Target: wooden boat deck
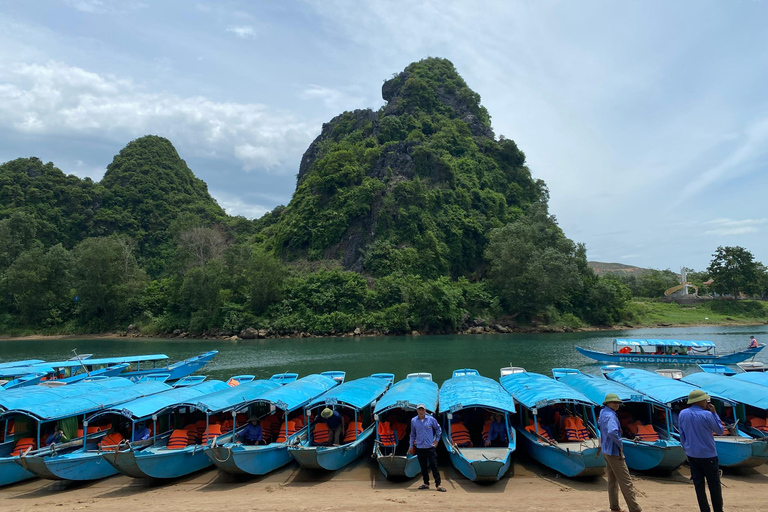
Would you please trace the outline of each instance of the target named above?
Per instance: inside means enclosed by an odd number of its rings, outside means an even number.
[[[505,460],[508,454],[508,449],[501,447],[474,447],[460,448],[460,453],[469,460],[498,460],[502,461]]]

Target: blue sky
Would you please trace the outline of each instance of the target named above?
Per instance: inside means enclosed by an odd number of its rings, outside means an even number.
[[[206,181],[212,194],[228,212],[253,218],[290,200],[301,155],[326,121],[345,110],[381,107],[381,83],[412,62],[431,55],[450,59],[489,110],[496,135],[514,139],[526,154],[533,175],[548,182],[552,211],[569,237],[587,245],[589,259],[658,268],[706,268],[717,245],[741,245],[768,264],[768,4],[764,1],[561,1],[261,1],[37,0],[33,2],[0,0],[0,161],[32,155],[53,163],[65,172],[100,179],[113,156],[130,140],[150,133],[168,137],[196,175]]]

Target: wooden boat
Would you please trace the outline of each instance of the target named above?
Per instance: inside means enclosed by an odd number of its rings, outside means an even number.
[[[373,454],[377,461],[379,468],[386,478],[412,478],[421,472],[416,455],[408,453],[411,420],[416,414],[416,407],[423,402],[428,414],[434,415],[437,411],[438,399],[438,385],[432,381],[432,376],[428,373],[415,373],[407,375],[407,378],[396,383],[388,390],[376,404],[374,415],[376,437],[374,445]],[[382,433],[391,434],[389,438],[382,439]]]
[[[105,378],[92,382],[86,382],[71,386],[63,386],[54,388],[40,387],[36,389],[24,389],[11,398],[12,391],[3,394],[0,403],[4,410],[3,417],[6,421],[6,441],[2,446],[2,457],[0,461],[0,473],[3,483],[12,483],[32,476],[37,462],[53,451],[53,446],[45,446],[48,437],[57,427],[64,431],[68,441],[54,445],[56,452],[64,453],[76,449],[91,439],[103,437],[103,433],[89,432],[84,424],[90,414],[106,407],[167,389],[167,385],[160,383],[148,383],[134,384],[119,378]],[[8,423],[13,420],[13,435],[8,436]]]
[[[698,387],[702,389],[709,394],[723,397],[737,404],[735,408],[735,415],[729,421],[735,424],[730,427],[731,431],[737,429],[756,440],[753,443],[753,455],[761,456],[768,462],[768,426],[766,422],[768,415],[768,389],[761,385],[746,381],[737,380],[721,375],[700,372],[683,377],[683,381]]]
[[[452,377],[444,382],[439,390],[440,418],[442,430],[442,439],[454,467],[468,479],[475,482],[494,482],[499,480],[505,475],[511,464],[512,455],[516,447],[516,437],[511,425],[511,417],[515,412],[515,404],[507,392],[494,380],[481,376],[477,370],[471,369],[454,370]],[[502,415],[507,434],[507,446],[485,446],[484,439],[486,428],[490,428],[490,417],[495,414]],[[458,446],[463,444],[468,436],[471,440],[470,446]]]
[[[506,375],[500,378],[501,385],[514,399],[519,408],[519,414],[514,427],[529,454],[540,463],[567,477],[577,477],[603,474],[606,462],[600,455],[599,431],[595,428],[596,420],[593,402],[583,394],[568,386],[544,375],[528,372],[521,372]],[[581,439],[569,441],[566,435],[566,423],[582,423],[576,434]]]
[[[605,396],[610,393],[615,393],[624,404],[618,413],[623,427],[622,444],[627,466],[631,469],[638,470],[673,471],[685,462],[686,456],[680,443],[670,435],[671,425],[664,411],[664,405],[641,393],[616,382],[583,373],[576,369],[558,368],[552,370],[554,378],[586,396],[597,406],[601,407]],[[637,432],[630,438],[626,436],[634,430],[630,423],[640,421],[646,430],[654,430],[646,434]],[[636,425],[634,431],[638,430]]]
[[[608,379],[622,384],[647,395],[664,405],[666,409],[666,414],[671,420],[673,427],[672,435],[679,440],[679,435],[677,431],[677,417],[679,411],[688,407],[687,402],[689,393],[698,388],[688,383],[667,378],[648,371],[636,369],[616,369],[604,374]],[[764,451],[764,443],[760,442],[756,444],[756,440],[738,429],[734,429],[731,435],[715,436],[715,442],[720,466],[727,467],[757,467],[767,461]],[[726,398],[710,393],[712,400],[721,418],[728,417],[734,418],[733,409],[735,404]]]
[[[98,411],[83,422],[83,429],[98,429],[100,435],[85,438],[76,444],[73,449],[62,450],[62,446],[36,453],[34,457],[26,457],[27,468],[37,476],[48,479],[83,481],[95,480],[118,474],[115,468],[102,460],[102,454],[121,449],[137,449],[151,441],[136,441],[137,427],[140,423],[146,424],[152,433],[153,439],[170,435],[169,425],[173,424],[174,419],[170,409],[176,403],[227,388],[226,384],[220,381],[213,380],[193,386],[184,386],[177,388],[166,386],[164,390]],[[137,386],[143,386],[145,381]]]
[[[737,365],[742,371],[747,372],[768,372],[768,365],[760,361],[747,361],[743,362],[737,363]]]
[[[348,421],[349,426],[345,423],[345,434],[342,444],[337,446],[319,445],[314,443],[314,426],[310,431],[310,435],[296,444],[289,446],[288,451],[299,463],[302,467],[312,469],[338,470],[364,454],[370,453],[375,436],[375,424],[371,421],[374,404],[386,391],[394,380],[394,374],[378,373],[370,376],[346,382],[330,390],[308,403],[304,409],[306,425],[314,425],[322,410],[328,407],[337,411]]]
[[[224,444],[215,443],[204,448],[205,454],[218,468],[228,473],[239,474],[264,475],[294,460],[288,451],[289,446],[300,442],[308,437],[309,427],[304,424],[304,406],[312,400],[343,382],[343,372],[325,372],[307,376],[266,392],[257,399],[246,406],[268,413],[270,417],[280,416],[280,420],[271,425],[279,427],[279,431],[273,428],[265,421],[262,428],[265,434],[265,442],[269,438],[267,444],[249,446],[236,441]]]
[[[244,417],[237,418],[237,411],[242,410],[245,404],[249,404],[268,391],[279,387],[287,382],[283,374],[279,374],[268,380],[256,380],[246,381],[248,377],[238,376],[238,385],[228,385],[223,389],[197,397],[191,400],[174,404],[171,412],[177,419],[168,435],[152,439],[151,443],[138,449],[127,449],[102,454],[102,458],[115,467],[120,473],[137,478],[170,479],[181,477],[212,466],[212,462],[204,453],[205,447],[212,444],[215,439],[223,443],[229,442],[238,423],[247,421]]]
[[[717,354],[715,344],[710,341],[703,341],[660,339],[614,339],[612,353],[589,348],[575,347],[578,352],[597,361],[625,364],[630,363],[673,364],[734,364],[753,357],[766,346],[762,344],[755,348],[750,348],[726,354]]]

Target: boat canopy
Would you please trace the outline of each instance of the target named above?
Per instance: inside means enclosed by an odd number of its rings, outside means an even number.
[[[506,391],[527,408],[537,408],[563,402],[574,402],[589,406],[594,405],[587,396],[561,382],[555,380],[544,375],[530,372],[508,374],[499,380]]]
[[[14,410],[33,417],[41,421],[50,421],[84,414],[117,404],[124,403],[145,396],[171,389],[167,384],[156,382],[141,382],[127,386],[86,393],[60,400],[33,403]],[[69,386],[62,386],[51,390],[62,390]]]
[[[486,407],[509,412],[515,412],[514,400],[495,380],[479,375],[468,373],[446,380],[440,388],[439,399],[441,412],[453,411],[473,407]]]
[[[281,383],[271,380],[255,380],[239,384],[239,385],[204,395],[197,400],[192,400],[183,404],[184,405],[195,407],[210,414],[216,413],[246,405],[261,397],[267,391],[281,387]]]
[[[421,403],[425,405],[427,412],[434,414],[436,412],[438,403],[438,385],[429,378],[413,376],[402,380],[394,384],[377,403],[374,413],[380,413],[393,408],[406,408],[415,410],[417,406]]]
[[[768,372],[748,372],[744,373],[740,373],[730,378],[742,380],[740,381],[750,382],[764,386],[768,386]]]
[[[759,409],[768,410],[768,390],[763,386],[749,382],[734,380],[732,378],[721,375],[699,372],[684,377],[684,381],[699,387],[708,393],[717,395],[726,398],[731,401],[743,403],[755,407]]]
[[[606,395],[610,393],[616,394],[622,402],[654,402],[654,400],[644,394],[619,383],[605,379],[579,373],[580,374],[568,374],[557,378],[557,380],[575,389],[583,394],[593,402],[598,405],[602,405]]]
[[[656,400],[665,404],[670,405],[678,400],[687,399],[689,393],[697,388],[690,384],[662,376],[648,371],[637,369],[625,369],[615,370],[605,374],[608,379],[625,385],[633,389],[638,390]]]
[[[101,391],[118,388],[125,388],[135,385],[127,379],[116,377],[108,378],[55,387],[39,386],[31,386],[7,390],[0,394],[0,411],[4,412],[18,410],[39,403],[54,403],[84,394],[97,393]]]
[[[330,376],[316,374],[312,374],[277,388],[270,390],[258,397],[258,402],[268,402],[283,410],[291,411],[301,407],[317,396],[338,385],[338,382]]]
[[[174,388],[155,394],[139,398],[98,412],[98,415],[112,413],[116,413],[134,419],[144,418],[150,416],[180,403],[188,402],[197,397],[215,392],[224,389],[229,389],[227,385],[223,382],[218,380],[211,380],[196,385]]]
[[[679,340],[667,339],[616,339],[615,342],[617,346],[663,346],[686,347],[715,347],[714,343],[710,341]]]
[[[323,404],[337,403],[341,405],[346,405],[358,409],[362,409],[384,393],[390,384],[389,380],[385,378],[370,376],[346,382],[328,391],[310,402],[306,407],[311,408]]]

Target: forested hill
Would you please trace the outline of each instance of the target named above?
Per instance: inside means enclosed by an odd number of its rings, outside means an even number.
[[[432,58],[413,63],[382,85],[382,95],[387,103],[380,109],[345,112],[325,124],[300,161],[296,191],[290,202],[254,221],[227,216],[165,138],[150,135],[131,142],[114,158],[101,182],[69,176],[36,158],[20,158],[0,166],[0,334],[39,332],[83,332],[122,329],[132,323],[144,334],[183,332],[231,335],[250,327],[277,334],[296,333],[330,334],[356,331],[380,333],[441,332],[541,322],[569,326],[612,323],[625,319],[629,290],[622,283],[597,277],[587,265],[585,248],[568,239],[547,211],[548,192],[543,182],[532,178],[523,154],[512,140],[493,134],[489,114],[449,61]]]

